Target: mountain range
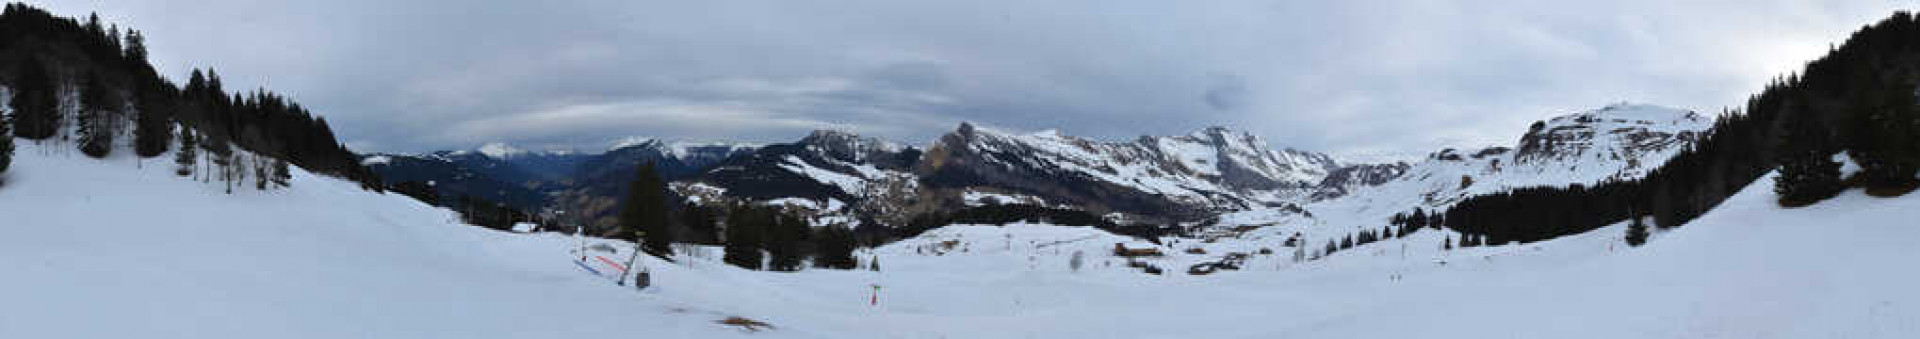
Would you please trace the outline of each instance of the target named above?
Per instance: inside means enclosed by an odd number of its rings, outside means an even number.
[[[773,203],[805,210],[817,223],[900,225],[916,216],[1000,204],[1027,204],[1084,211],[1118,223],[1163,224],[1243,221],[1248,216],[1298,214],[1366,201],[1365,208],[1387,214],[1415,208],[1438,208],[1470,196],[1523,186],[1582,184],[1636,178],[1699,139],[1714,120],[1692,112],[1652,105],[1623,103],[1537,121],[1511,145],[1470,150],[1440,149],[1418,162],[1348,163],[1326,153],[1274,146],[1262,137],[1224,127],[1209,127],[1183,135],[1139,137],[1128,141],[1102,141],[1049,131],[1022,133],[965,123],[922,147],[841,131],[819,130],[791,143],[764,144],[679,142],[633,137],[598,153],[570,151],[530,151],[497,142],[474,149],[413,154],[371,154],[362,161],[389,182],[432,182],[446,199],[466,194],[526,209],[559,211],[595,228],[611,228],[613,211],[638,165],[652,162],[679,198],[697,204]]]
[[[1443,211],[1471,197],[1528,187],[1594,186],[1604,183],[1639,179],[1704,138],[1716,119],[1690,111],[1652,105],[1619,103],[1592,110],[1563,115],[1534,123],[1511,144],[1470,150],[1443,148],[1416,162],[1398,167],[1398,176],[1345,189],[1344,194],[1331,194],[1304,206],[1313,222],[1290,225],[1292,229],[1322,228],[1326,231],[1347,232],[1355,228],[1376,227],[1394,214]],[[1287,214],[1256,209],[1223,215],[1223,225],[1272,224]]]

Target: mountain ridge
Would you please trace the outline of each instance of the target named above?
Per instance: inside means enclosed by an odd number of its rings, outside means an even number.
[[[1681,145],[1696,141],[1713,120],[1693,112],[1645,104],[1617,103],[1594,109],[1558,115],[1536,122],[1511,145],[1470,150],[1443,149],[1415,162],[1364,163],[1344,162],[1329,154],[1273,145],[1256,134],[1215,125],[1176,135],[1145,135],[1122,141],[1104,141],[1069,135],[1053,130],[1021,133],[964,122],[923,148],[840,130],[817,130],[789,143],[763,144],[672,141],[654,138],[627,138],[600,154],[527,151],[505,144],[486,144],[501,160],[479,150],[429,153],[443,159],[467,159],[464,165],[481,172],[532,167],[513,159],[541,159],[531,163],[573,160],[569,174],[492,174],[522,180],[504,181],[548,198],[528,207],[553,208],[586,216],[589,224],[611,225],[610,213],[637,164],[651,162],[673,183],[674,193],[699,203],[800,201],[809,215],[861,224],[902,225],[913,215],[953,211],[987,204],[1033,202],[1085,211],[1117,221],[1164,223],[1204,221],[1224,214],[1265,209],[1308,211],[1301,207],[1405,182],[1409,175],[1421,176],[1418,192],[1423,203],[1406,205],[1432,208],[1486,191],[1460,182],[1480,180],[1485,188],[1559,181],[1476,176],[1472,173],[1526,172],[1535,177],[1564,176],[1583,180],[1624,179],[1640,175]]]

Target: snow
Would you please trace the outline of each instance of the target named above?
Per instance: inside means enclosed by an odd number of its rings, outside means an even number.
[[[848,214],[848,204],[838,199],[831,198],[821,201],[798,197],[784,197],[761,201],[759,204],[770,206],[779,206],[799,210],[810,226],[819,227],[835,225],[843,225],[851,227],[860,225],[860,220]]]
[[[1217,176],[1221,174],[1217,163],[1219,150],[1201,143],[1172,138],[1155,138],[1156,145],[1167,154],[1183,166],[1200,174],[1205,175]]]
[[[1539,159],[1522,159],[1516,145],[1499,152],[1494,148],[1478,150],[1445,150],[1413,164],[1400,177],[1379,185],[1358,187],[1345,196],[1301,204],[1313,217],[1294,216],[1286,210],[1257,208],[1223,215],[1220,226],[1282,224],[1271,232],[1290,234],[1296,231],[1311,236],[1345,235],[1364,227],[1376,229],[1386,223],[1392,215],[1421,209],[1428,212],[1441,211],[1472,196],[1495,193],[1515,188],[1541,186],[1593,185],[1604,181],[1639,178],[1680,152],[1685,144],[1675,137],[1634,140],[1628,136],[1642,131],[1664,133],[1669,136],[1703,131],[1711,127],[1712,120],[1689,111],[1650,105],[1624,103],[1550,119],[1544,122],[1541,131],[1558,131],[1562,133],[1592,133],[1555,146],[1565,148]],[[1288,219],[1306,219],[1301,222],[1289,222]]]
[[[710,203],[709,199],[714,199],[724,196],[727,191],[725,188],[714,186],[704,183],[683,181],[670,183],[675,192],[680,192],[691,203],[703,205]]]
[[[882,270],[774,272],[747,271],[720,264],[719,248],[686,245],[674,264],[642,256],[655,287],[636,293],[571,264],[581,240],[562,235],[495,232],[454,223],[451,212],[296,170],[291,189],[223,194],[218,186],[172,176],[170,165],[135,168],[131,158],[91,160],[24,142],[0,195],[9,232],[0,245],[0,337],[549,338],[558,337],[965,338],[1181,338],[1362,337],[1679,338],[1909,338],[1920,331],[1920,272],[1904,269],[1920,258],[1920,229],[1911,226],[1920,197],[1872,198],[1854,190],[1804,209],[1779,209],[1764,178],[1690,224],[1656,234],[1648,245],[1634,249],[1621,243],[1622,225],[1533,244],[1441,250],[1439,244],[1458,235],[1432,229],[1335,253],[1320,260],[1295,262],[1280,242],[1301,224],[1319,223],[1328,233],[1306,235],[1306,248],[1317,248],[1341,226],[1303,217],[1212,239],[1161,239],[1162,246],[1086,227],[1034,224],[949,226],[856,255],[864,262],[877,257]],[[1166,257],[1140,259],[1165,269],[1165,275],[1146,275],[1110,254],[1115,243],[1160,249]],[[1187,266],[1265,247],[1275,254],[1251,256],[1240,269],[1198,276],[1184,274]],[[754,333],[713,322],[732,315],[765,322],[776,328]],[[626,258],[629,244],[595,239],[616,249],[607,258]],[[1088,259],[1077,272],[1067,264],[1076,251]],[[877,284],[879,305],[868,304]]]
[[[779,166],[791,172],[811,178],[817,182],[834,186],[849,194],[857,194],[864,191],[866,186],[865,178],[836,172],[814,166],[796,156],[788,155]]]
[[[1783,209],[1774,204],[1770,178],[1763,178],[1692,223],[1656,236],[1645,248],[1581,255],[1555,253],[1579,246],[1593,252],[1592,240],[1622,234],[1619,225],[1583,235],[1527,246],[1554,249],[1534,254],[1523,250],[1477,264],[1486,268],[1487,274],[1468,277],[1432,277],[1456,280],[1446,294],[1469,297],[1426,296],[1402,299],[1386,294],[1395,303],[1378,308],[1369,317],[1329,323],[1321,335],[1373,337],[1415,333],[1445,333],[1472,318],[1513,320],[1499,323],[1500,334],[1518,337],[1666,338],[1698,337],[1865,338],[1910,337],[1920,329],[1920,295],[1909,288],[1920,282],[1920,274],[1902,268],[1920,256],[1910,249],[1920,244],[1920,231],[1906,221],[1920,205],[1920,196],[1885,199],[1868,197],[1856,190],[1808,208]],[[1479,300],[1423,307],[1418,304],[1470,298]],[[1378,320],[1396,324],[1395,328],[1365,326]]]
[[[663,153],[679,159],[685,159],[694,153],[693,149],[700,148],[723,148],[728,149],[727,154],[760,148],[763,144],[735,142],[705,142],[669,141],[648,137],[630,136],[615,141],[606,149],[610,151],[637,146],[647,146],[656,148]]]
[[[505,159],[526,153],[527,151],[521,149],[504,143],[495,142],[482,145],[477,151],[489,157],[500,159]]]
[[[911,147],[902,144],[874,137],[865,137],[851,131],[830,129],[820,129],[812,132],[800,142],[819,152],[818,147],[833,147],[852,151],[853,161],[864,161],[865,156],[872,153],[878,153],[893,154],[903,152]]]
[[[967,190],[962,193],[962,200],[965,205],[972,207],[992,205],[1017,204],[1023,204],[1045,206],[1050,206],[1044,199],[1030,195],[988,192],[972,190]]]
[[[968,124],[973,132],[964,144],[944,146],[972,149],[986,156],[987,163],[1005,167],[1030,170],[1037,175],[1080,177],[1163,197],[1179,204],[1215,211],[1241,209],[1252,206],[1306,203],[1317,184],[1341,164],[1327,155],[1290,149],[1275,150],[1264,140],[1251,134],[1222,127],[1209,127],[1186,135],[1168,136],[1146,136],[1126,142],[1106,142],[1065,135],[1054,129],[1033,133],[1016,133]]]
[[[823,208],[821,203],[811,199],[796,197],[787,197],[783,198],[770,199],[760,203],[771,206],[784,206],[798,208],[804,208],[814,210],[819,210]]]
[[[1618,241],[1623,225],[1540,243],[1440,251],[1440,241],[1456,235],[1430,230],[1345,251],[1322,260],[1295,264],[1279,256],[1255,256],[1243,269],[1193,277],[1181,273],[1187,264],[1262,244],[1284,253],[1272,240],[1227,239],[1213,244],[1187,240],[1163,249],[1170,257],[1149,260],[1169,272],[1155,277],[1127,269],[1106,253],[1116,243],[1152,246],[1088,228],[1041,225],[952,226],[876,250],[885,269],[881,273],[812,271],[775,277],[789,293],[839,297],[811,300],[825,305],[795,305],[781,312],[848,337],[1462,337],[1480,335],[1466,329],[1486,326],[1505,336],[1539,338],[1849,337],[1898,339],[1920,331],[1920,294],[1909,289],[1920,275],[1898,269],[1920,256],[1909,249],[1920,242],[1920,231],[1896,220],[1920,205],[1920,197],[1873,199],[1854,192],[1811,209],[1785,210],[1774,207],[1765,179],[1694,223],[1657,235],[1647,247],[1631,248]],[[860,286],[882,284],[881,307],[866,308]],[[1067,260],[1076,250],[1089,255],[1089,263],[1077,274],[1067,267]],[[1178,250],[1204,246],[1212,255],[1190,255]],[[1822,241],[1806,240],[1817,232]]]
[[[370,166],[379,165],[386,165],[391,163],[392,159],[390,156],[382,155],[368,157],[362,160],[362,165]]]
[[[1680,126],[1684,130],[1694,130],[1702,124],[1710,125],[1713,120],[1696,114],[1674,114],[1677,109],[1656,105],[1627,102],[1621,102],[1606,106],[1602,108],[1566,117],[1557,118],[1553,120],[1569,119],[1584,116],[1605,118],[1609,121],[1618,120],[1624,120],[1616,123],[1623,123],[1630,122],[1654,125]]]
[[[657,139],[649,137],[629,136],[617,140],[610,145],[607,149],[609,151],[635,146],[659,142]]]
[[[272,191],[237,189],[230,196],[216,183],[202,183],[174,176],[169,161],[148,159],[141,169],[125,154],[101,161],[44,149],[70,146],[57,143],[41,146],[19,139],[22,145],[0,191],[0,211],[9,234],[0,240],[0,327],[0,338],[259,338],[416,338],[420,337],[523,338],[634,336],[640,329],[666,337],[733,337],[745,334],[712,322],[734,312],[669,302],[588,276],[569,262],[573,239],[551,234],[519,235],[454,224],[455,215],[396,194],[381,195],[361,190],[354,184],[294,170],[291,188]],[[798,329],[782,333],[807,337]]]

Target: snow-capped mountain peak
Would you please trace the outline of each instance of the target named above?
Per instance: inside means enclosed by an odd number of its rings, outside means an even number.
[[[1271,186],[1290,183],[1317,182],[1325,177],[1329,172],[1343,166],[1330,156],[1321,153],[1302,151],[1290,148],[1276,150],[1264,139],[1251,133],[1214,125],[1182,137],[1162,137],[1160,144],[1169,145],[1167,141],[1196,142],[1214,151],[1212,163],[1223,180],[1234,181],[1236,185]]]
[[[935,180],[935,186],[992,187],[1063,203],[1098,206],[1129,213],[1157,214],[1179,218],[1179,214],[1200,214],[1265,205],[1282,205],[1306,200],[1317,185],[1341,164],[1324,154],[1289,149],[1276,151],[1264,140],[1247,132],[1214,126],[1180,136],[1143,136],[1129,142],[1107,142],[1065,135],[1053,130],[1036,133],[1013,133],[964,123],[930,147],[919,171]],[[1116,195],[1137,195],[1151,198],[1113,200]]]
[[[608,148],[609,152],[635,147],[645,147],[675,158],[684,159],[691,157],[706,156],[710,154],[731,154],[749,151],[765,146],[758,143],[732,142],[720,142],[670,141],[656,138],[632,136],[618,140]]]
[[[504,143],[496,142],[481,145],[476,151],[480,153],[495,158],[504,159],[528,153],[523,149]]]
[[[628,136],[617,140],[609,145],[607,149],[609,151],[635,146],[653,143],[659,143],[660,141],[652,137]]]
[[[821,149],[833,157],[843,159],[847,161],[862,162],[876,155],[898,153],[911,148],[901,144],[872,137],[862,136],[848,131],[832,130],[815,130],[800,141],[801,144]]]

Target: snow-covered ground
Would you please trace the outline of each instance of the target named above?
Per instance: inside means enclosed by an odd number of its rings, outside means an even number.
[[[1169,256],[1145,260],[1166,270],[1164,276],[1141,273],[1110,254],[1115,243],[1136,241],[1090,228],[1046,225],[952,226],[859,254],[863,262],[877,257],[881,271],[755,272],[722,265],[716,248],[698,248],[675,264],[645,258],[656,285],[643,293],[617,286],[572,264],[576,239],[552,234],[522,235],[455,225],[452,214],[396,195],[374,195],[348,183],[296,173],[292,189],[224,195],[219,187],[174,177],[161,160],[136,170],[129,158],[90,160],[73,155],[41,155],[25,144],[0,193],[0,215],[8,232],[0,241],[0,337],[270,337],[503,338],[604,337],[1041,338],[1504,337],[1527,338],[1910,338],[1920,332],[1920,270],[1907,269],[1920,258],[1920,228],[1913,227],[1920,196],[1882,199],[1851,192],[1813,207],[1787,210],[1773,206],[1769,180],[1762,180],[1693,223],[1658,235],[1645,247],[1629,248],[1619,242],[1623,225],[1534,244],[1440,250],[1447,233],[1433,230],[1342,251],[1322,260],[1295,263],[1281,236],[1256,230],[1215,242],[1183,238],[1159,249]],[[1186,266],[1217,259],[1229,252],[1255,253],[1239,270],[1192,277]],[[758,333],[714,323],[728,316],[742,316],[776,326]],[[1077,251],[1086,260],[1077,272],[1068,263]]]
[[[147,160],[140,169],[124,154],[108,160],[90,160],[73,152],[51,151],[23,141],[0,195],[0,272],[0,338],[499,338],[608,337],[726,337],[740,334],[712,323],[728,314],[635,292],[588,275],[568,262],[573,241],[563,236],[510,234],[457,225],[453,214],[396,194],[380,195],[360,190],[355,184],[295,171],[291,189],[272,191],[237,189],[229,196],[218,183],[206,184],[172,175],[171,155]]]

